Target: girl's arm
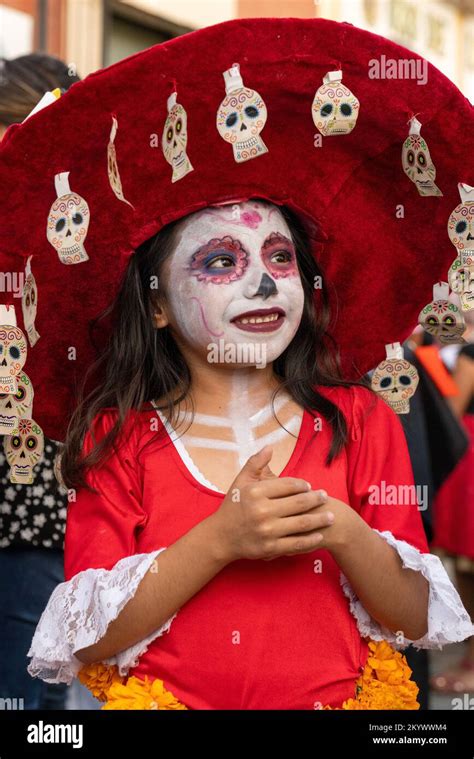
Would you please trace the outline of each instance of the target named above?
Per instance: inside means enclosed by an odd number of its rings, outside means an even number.
[[[351,508],[337,499],[329,498],[325,508],[335,514],[334,524],[325,529],[325,543],[321,545],[328,548],[349,582],[367,612],[382,625],[395,633],[401,631],[406,639],[416,640],[424,636],[428,629],[429,583],[420,572],[404,568],[398,553]]]
[[[212,516],[203,520],[164,551],[155,560],[141,581],[135,594],[118,615],[108,626],[105,636],[93,645],[75,652],[75,656],[81,661],[86,664],[107,659],[145,638],[158,628],[217,574],[227,563],[220,550]]]

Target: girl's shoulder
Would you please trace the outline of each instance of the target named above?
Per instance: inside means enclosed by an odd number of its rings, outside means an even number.
[[[369,417],[375,423],[379,422],[386,423],[392,417],[396,418],[396,414],[381,397],[376,394],[370,387],[350,384],[346,386],[320,386],[316,388],[319,393],[333,402],[343,413],[352,438],[356,440]]]

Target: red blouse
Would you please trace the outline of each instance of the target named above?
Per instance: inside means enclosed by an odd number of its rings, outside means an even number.
[[[366,661],[368,649],[340,585],[340,569],[328,551],[322,548],[311,553],[265,561],[242,559],[229,564],[180,609],[168,632],[156,638],[128,675],[159,677],[173,694],[190,709],[314,709],[326,704],[337,707],[354,694],[354,684]],[[123,446],[100,467],[89,471],[86,479],[101,492],[97,496],[82,488],[68,510],[65,544],[65,580],[88,568],[112,568],[122,557],[150,552],[171,544],[218,508],[224,496],[197,482],[183,462],[167,434],[140,450],[162,425],[154,410],[131,413],[127,420]],[[321,425],[314,425],[314,417],[305,410],[296,447],[281,475],[302,477],[352,506],[372,528],[388,531],[426,553],[428,548],[418,508],[400,487],[397,505],[390,497],[386,506],[371,502],[369,487],[385,482],[386,487],[413,485],[413,474],[402,426],[396,414],[380,399],[364,388],[320,388],[320,392],[341,406],[348,424],[348,443],[329,468],[324,463],[333,430],[323,417]],[[112,427],[117,411],[110,407],[94,419],[94,432],[97,440]],[[93,442],[88,432],[82,450],[89,452]]]

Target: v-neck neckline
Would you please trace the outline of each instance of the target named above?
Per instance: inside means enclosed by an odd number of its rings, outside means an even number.
[[[171,434],[176,432],[170,423],[155,405],[154,401],[150,401],[157,415],[162,422],[166,433],[171,443],[171,453],[177,466],[191,485],[195,488],[208,494],[221,498],[226,495],[226,492],[220,490],[204,476],[195,463],[186,449],[180,438],[173,439]],[[299,460],[308,436],[308,430],[311,425],[312,415],[304,408],[296,442],[288,461],[278,477],[290,476],[290,474],[296,466]],[[193,472],[193,469],[205,481],[208,485],[198,479]]]

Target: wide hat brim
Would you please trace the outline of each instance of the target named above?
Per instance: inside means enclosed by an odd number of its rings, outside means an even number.
[[[28,255],[38,289],[37,329],[41,337],[29,351],[24,369],[35,387],[33,416],[48,437],[62,441],[73,408],[77,386],[95,354],[89,338],[89,322],[111,302],[133,250],[167,223],[209,204],[260,196],[299,211],[313,237],[314,252],[329,283],[333,317],[330,330],[339,345],[346,377],[357,378],[385,358],[385,343],[405,340],[416,324],[419,311],[432,297],[432,284],[447,277],[447,270],[457,254],[447,235],[447,219],[459,201],[458,182],[474,183],[470,165],[474,150],[474,108],[453,83],[428,62],[424,85],[416,78],[370,78],[369,70],[374,59],[424,61],[414,53],[380,36],[326,19],[240,19],[201,29],[140,52],[73,85],[59,100],[8,131],[0,148],[0,271],[23,272]],[[223,72],[238,61],[244,85],[260,93],[269,112],[261,136],[269,152],[241,163],[235,162],[231,145],[223,140],[216,127],[216,113],[225,95]],[[48,215],[56,196],[54,176],[68,171],[71,190],[86,199],[91,213],[85,246],[90,260],[76,265],[64,265],[45,235]],[[312,100],[327,71],[342,69],[344,83],[361,103],[356,127],[349,134],[324,137],[318,147],[311,111]],[[443,197],[422,197],[402,169],[401,148],[408,133],[408,119],[416,113],[437,171],[436,182]],[[187,115],[187,153],[194,169],[175,182],[162,150],[161,138],[173,82]],[[113,114],[119,123],[114,145],[126,204],[112,192],[107,169],[107,153]],[[23,327],[20,301],[3,292],[2,302],[15,304],[18,326]],[[69,360],[71,346],[75,348],[75,360]]]

